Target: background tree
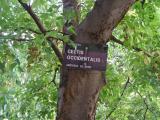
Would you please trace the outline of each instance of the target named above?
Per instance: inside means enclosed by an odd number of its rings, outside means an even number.
[[[109,1],[100,0],[96,2],[95,7],[93,1],[82,1],[78,4],[73,4],[73,2],[64,0],[63,3],[70,2],[74,9],[81,6],[80,19],[80,25],[75,25],[77,34],[75,40],[81,42],[106,44],[109,40],[109,52],[108,65],[106,73],[108,81],[107,85],[103,89],[99,97],[96,119],[159,119],[159,74],[160,74],[159,70],[160,66],[159,61],[159,33],[158,33],[160,22],[159,24],[160,13],[158,8],[159,4],[158,0],[150,1],[146,1],[142,9],[141,3],[137,2],[128,12],[124,19],[119,23],[125,13],[134,1],[117,0]],[[0,4],[1,8],[0,33],[1,44],[0,45],[0,70],[1,74],[0,79],[1,83],[0,100],[0,118],[5,119],[55,119],[56,112],[57,88],[59,81],[59,66],[61,65],[62,57],[57,47],[62,49],[62,43],[72,43],[68,36],[64,34],[63,30],[66,18],[63,16],[72,16],[68,19],[72,19],[75,14],[64,13],[62,10],[62,3],[58,1],[19,1],[22,6],[21,7],[17,0],[9,1],[2,0]],[[63,75],[66,73],[64,81],[68,80],[65,85],[61,80],[60,90],[60,97],[63,101],[63,104],[59,104],[58,119],[81,119],[94,119],[95,109],[95,105],[100,88],[104,85],[103,77],[104,73],[96,71],[80,71],[66,70],[62,69]],[[69,26],[68,32],[74,33],[74,27]],[[91,10],[91,11],[86,18],[86,13]],[[54,49],[56,54],[52,53]],[[61,92],[64,88],[65,92]],[[63,99],[62,95],[67,99]],[[94,96],[92,100],[90,96]],[[24,7],[26,11],[21,8]]]

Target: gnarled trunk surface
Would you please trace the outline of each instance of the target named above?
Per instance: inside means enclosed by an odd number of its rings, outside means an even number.
[[[59,96],[58,107],[57,120],[95,120],[96,103],[98,98],[99,93],[101,89],[105,84],[104,76],[104,72],[92,70],[75,70],[67,69],[63,66],[62,65],[61,74],[61,82],[59,90]],[[76,30],[77,34],[75,40],[82,43],[99,44],[103,45],[104,43],[105,45],[112,33],[112,31],[120,21],[128,10],[129,8],[136,0],[97,0],[93,9],[87,16],[86,18],[80,25],[76,26]],[[76,0],[63,0],[64,6],[64,7],[68,7],[76,9],[76,4],[77,6]]]

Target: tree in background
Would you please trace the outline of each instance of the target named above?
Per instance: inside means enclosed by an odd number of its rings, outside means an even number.
[[[159,22],[160,17],[159,12],[159,1],[147,1],[142,7],[140,2],[135,0],[97,0],[96,2],[89,0],[85,1],[67,0],[63,0],[62,3],[58,1],[30,1],[14,0],[10,2],[2,0],[1,3],[1,44],[0,49],[2,49],[0,58],[1,80],[1,92],[0,103],[2,103],[0,117],[10,119],[54,119],[57,110],[57,120],[95,120],[96,104],[98,100],[97,118],[98,119],[159,119],[159,113],[159,81],[159,42],[158,42],[160,34],[158,32],[160,23]],[[65,44],[72,44],[73,41],[91,44],[99,44],[102,46],[109,44],[109,56],[108,65],[106,73],[100,71],[90,70],[77,70],[67,69],[61,65],[63,60],[62,50]],[[105,77],[107,75],[108,83],[101,92],[100,91],[105,84]],[[56,111],[56,101],[58,97],[58,106]],[[124,16],[128,10],[128,14],[124,17]],[[58,91],[59,97],[56,96]],[[21,7],[25,8],[22,11]],[[117,46],[115,43],[122,46]],[[58,83],[59,88],[57,92]],[[90,12],[86,15],[89,10]],[[131,7],[134,3],[135,5]],[[62,10],[63,3],[63,12]]]

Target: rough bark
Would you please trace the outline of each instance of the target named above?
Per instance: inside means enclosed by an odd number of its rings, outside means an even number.
[[[90,70],[75,70],[67,69],[62,66],[61,82],[59,90],[58,112],[57,116],[57,120],[95,120],[95,116],[96,104],[100,90],[105,85],[104,74],[104,73],[100,71]],[[136,1],[134,0],[97,0],[93,9],[87,16],[86,18],[76,29],[77,32],[76,41],[83,43],[98,44],[105,44],[109,38],[112,32],[112,31],[120,21],[128,10],[131,5]],[[75,5],[70,3],[75,3],[75,0],[63,0],[74,6]]]

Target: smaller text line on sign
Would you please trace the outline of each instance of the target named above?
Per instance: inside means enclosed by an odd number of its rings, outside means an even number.
[[[65,49],[63,65],[68,68],[75,69],[88,69],[95,70],[104,71],[106,70],[107,54],[107,50],[106,50],[107,48],[97,45],[84,44],[80,43],[76,43],[76,46],[74,47],[67,45],[66,45]]]

